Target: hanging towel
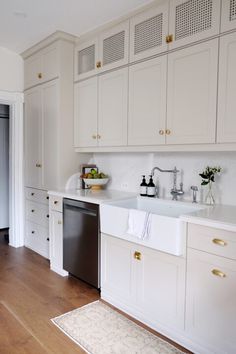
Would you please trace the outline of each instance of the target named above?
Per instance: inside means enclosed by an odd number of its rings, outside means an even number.
[[[144,240],[149,239],[151,231],[152,218],[152,214],[150,212],[149,214],[147,220],[145,231],[142,238]]]
[[[134,209],[130,209],[129,211],[128,224],[128,228],[127,233],[140,239],[143,239],[145,234],[148,220],[149,213],[148,212]]]

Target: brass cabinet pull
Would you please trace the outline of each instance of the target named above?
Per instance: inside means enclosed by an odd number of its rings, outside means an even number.
[[[166,43],[170,43],[173,42],[173,35],[171,34],[172,35],[167,35],[166,38]]]
[[[141,260],[141,253],[137,251],[135,251],[134,254],[134,258],[137,260]]]
[[[99,139],[101,139],[101,135],[98,134],[97,137]]]
[[[54,203],[55,205],[58,204],[58,201],[55,200]]]
[[[42,166],[41,164],[37,163],[36,162],[36,167],[39,168],[43,167]]]
[[[33,209],[30,211],[33,213],[36,211]]]
[[[217,269],[213,269],[212,272],[213,275],[223,278],[226,277],[226,274],[223,272]]]
[[[101,68],[101,61],[98,61],[96,64],[97,69],[98,68]]]
[[[58,220],[58,224],[61,225],[62,223],[62,221],[60,220]]]
[[[164,135],[164,130],[159,130],[159,134],[162,135]]]
[[[166,131],[166,135],[170,135],[171,133],[172,132],[168,129],[166,129],[165,133]]]
[[[221,239],[214,238],[212,241],[213,243],[221,246],[226,246],[227,244],[228,243]]]
[[[93,136],[92,134],[92,138],[95,139],[98,137],[94,134]]]
[[[42,77],[42,73],[38,73],[38,78],[41,79]]]

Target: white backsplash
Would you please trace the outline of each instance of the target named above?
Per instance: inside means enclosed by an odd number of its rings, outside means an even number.
[[[213,166],[222,166],[222,171],[221,175],[216,177],[216,182],[213,187],[214,195],[217,203],[236,205],[236,152],[213,152],[181,153],[96,153],[90,161],[96,163],[100,170],[108,174],[111,178],[107,188],[112,189],[134,192],[139,193],[139,187],[143,173],[148,177],[153,167],[157,166],[163,169],[172,169],[175,165],[180,171],[177,183],[183,182],[185,194],[184,199],[189,201],[192,197],[192,193],[190,189],[191,185],[197,185],[199,189],[198,196],[198,200],[203,201],[206,188],[201,186],[201,179],[198,174],[208,165]],[[156,171],[154,181],[158,180],[160,192],[159,193],[160,197],[170,198],[169,192],[173,184],[173,175]]]

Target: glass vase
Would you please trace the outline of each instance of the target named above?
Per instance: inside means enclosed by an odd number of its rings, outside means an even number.
[[[208,205],[214,205],[215,203],[215,201],[212,190],[212,182],[210,181],[208,185],[208,189],[205,199],[205,203]]]

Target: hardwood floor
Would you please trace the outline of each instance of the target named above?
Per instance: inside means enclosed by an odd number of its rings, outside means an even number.
[[[100,298],[97,290],[73,277],[62,277],[51,271],[49,267],[49,261],[38,255],[32,251],[24,247],[16,249],[9,247],[1,232],[0,233],[0,354],[37,354],[46,353],[65,354],[84,353],[84,351],[59,330],[50,320],[52,318],[96,300]],[[151,330],[155,335],[157,332]],[[179,349],[184,349],[176,345]],[[191,352],[183,350],[187,353]]]

